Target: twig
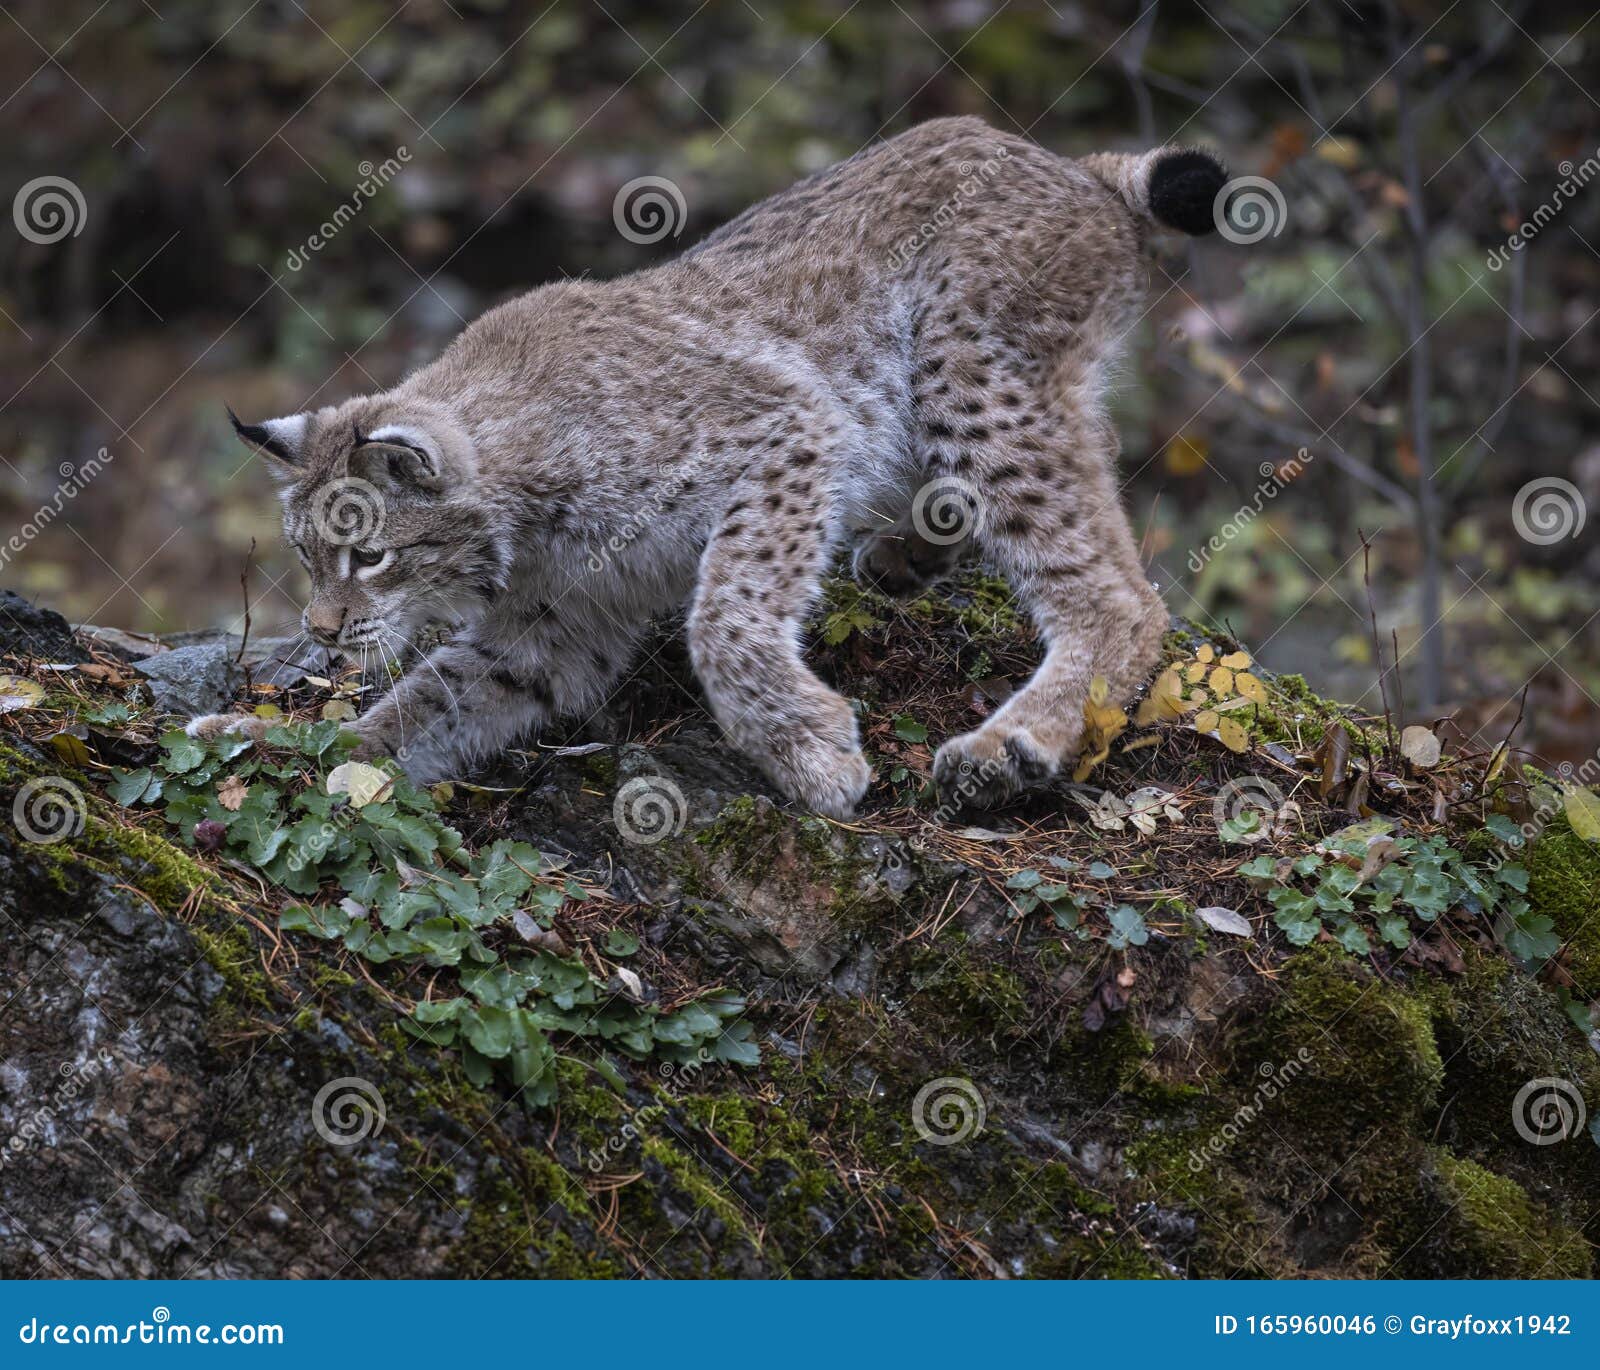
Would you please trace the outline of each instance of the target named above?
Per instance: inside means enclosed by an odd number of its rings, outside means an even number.
[[[242,666],[251,628],[251,606],[249,586],[249,576],[257,540],[253,537],[241,572],[240,579],[244,607],[243,616],[243,630],[240,647],[235,658],[235,666]],[[248,667],[245,668],[247,686],[253,684]]]
[[[1391,756],[1396,753],[1395,738],[1386,682],[1387,668],[1384,668],[1370,579],[1370,556],[1371,546],[1363,530],[1357,529],[1363,549],[1363,572],[1374,648],[1378,670],[1378,681],[1384,712],[1388,749]]]

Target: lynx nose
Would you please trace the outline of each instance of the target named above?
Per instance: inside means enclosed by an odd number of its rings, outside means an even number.
[[[304,610],[302,622],[305,630],[320,645],[331,646],[336,644],[346,616],[344,609],[313,605]]]

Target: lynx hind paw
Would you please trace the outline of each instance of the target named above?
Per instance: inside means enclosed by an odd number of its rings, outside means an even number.
[[[185,733],[192,738],[207,740],[230,734],[245,735],[258,742],[262,740],[271,724],[268,720],[252,715],[238,715],[218,713],[198,716],[190,720],[184,727]]]
[[[989,727],[948,740],[937,751],[933,773],[943,803],[985,810],[1003,806],[1027,789],[1048,779],[1058,768],[1032,734],[1022,727]]]

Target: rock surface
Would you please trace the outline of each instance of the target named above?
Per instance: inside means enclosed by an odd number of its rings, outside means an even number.
[[[763,1055],[758,1068],[624,1063],[619,1093],[575,1047],[554,1109],[528,1110],[503,1085],[473,1086],[454,1056],[401,1035],[386,993],[351,956],[275,933],[275,896],[249,898],[106,800],[91,778],[11,730],[0,742],[0,807],[12,817],[46,783],[77,786],[61,840],[39,842],[1,821],[0,1277],[729,1276],[1048,1277],[1589,1275],[1600,1227],[1600,1149],[1586,1132],[1550,1146],[1524,1140],[1515,1108],[1527,1082],[1559,1077],[1600,1106],[1600,1061],[1548,992],[1491,952],[1469,945],[1457,970],[1371,965],[1329,948],[1197,933],[1191,920],[1153,921],[1149,943],[1120,951],[1063,937],[1045,917],[1020,920],[982,862],[930,850],[899,819],[834,825],[789,810],[692,710],[666,738],[595,746],[591,737],[508,761],[459,799],[456,821],[471,841],[507,834],[559,853],[614,895],[613,915],[685,983],[732,986],[748,997]],[[636,677],[599,731],[648,739],[650,719],[685,702],[669,669]],[[75,660],[62,624],[6,601],[0,652]],[[642,783],[673,798],[662,834],[630,841],[618,816]],[[327,1120],[339,1099],[360,1140],[330,1139]],[[1066,825],[1059,850],[1083,856],[1093,830]]]

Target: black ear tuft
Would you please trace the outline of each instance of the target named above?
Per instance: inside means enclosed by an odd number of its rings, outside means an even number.
[[[245,442],[262,449],[285,463],[295,464],[299,456],[284,443],[265,425],[243,423],[232,410],[230,406],[225,406],[235,433]]]
[[[1227,172],[1222,163],[1210,153],[1199,150],[1184,150],[1167,154],[1156,161],[1149,174],[1148,197],[1151,214],[1161,223],[1195,236],[1211,233],[1215,226],[1216,200],[1227,180]]]

